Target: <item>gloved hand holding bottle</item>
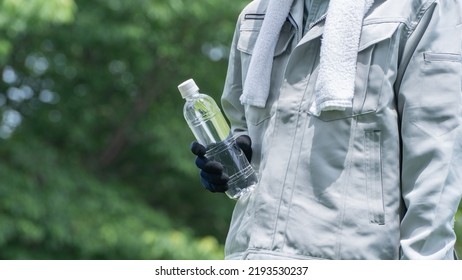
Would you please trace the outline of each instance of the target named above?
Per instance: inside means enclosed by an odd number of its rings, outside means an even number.
[[[227,184],[229,180],[229,175],[225,171],[223,165],[218,161],[209,159],[205,156],[207,148],[195,141],[191,145],[191,152],[197,156],[195,162],[197,167],[201,170],[200,175],[201,182],[204,187],[208,190],[212,192],[226,192],[228,188]],[[235,141],[237,146],[241,149],[249,163],[251,161],[252,155],[251,140],[249,136],[245,135],[240,135],[242,136],[237,137]]]
[[[184,117],[196,138],[197,142],[192,144],[191,151],[197,155],[196,164],[201,170],[201,182],[208,189],[215,192],[225,192],[231,199],[237,199],[246,193],[250,192],[256,185],[258,180],[255,172],[249,162],[251,155],[251,142],[249,136],[240,136],[236,138],[230,133],[229,127],[221,111],[215,102],[210,96],[200,93],[198,88],[194,81],[191,79],[178,86],[179,91],[186,102],[183,109]]]

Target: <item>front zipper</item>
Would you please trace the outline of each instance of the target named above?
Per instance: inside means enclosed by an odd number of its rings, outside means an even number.
[[[310,24],[308,28],[308,32],[310,30],[316,25],[324,20],[325,20],[325,19],[327,15],[327,13],[324,14],[319,18],[315,21]]]

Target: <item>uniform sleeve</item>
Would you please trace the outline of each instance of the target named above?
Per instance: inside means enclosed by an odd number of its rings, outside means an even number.
[[[454,219],[462,194],[462,81],[461,49],[462,45],[462,8],[459,0],[436,1],[422,9],[423,18],[419,19],[406,44],[403,59],[407,59],[406,64],[401,66],[402,78],[398,91],[398,108],[400,115],[402,144],[401,167],[402,197],[406,207],[401,226],[401,245],[402,259],[453,259],[455,242]]]
[[[231,46],[227,74],[223,93],[221,101],[224,112],[230,122],[232,134],[238,135],[247,134],[247,126],[245,116],[244,106],[241,104],[239,99],[242,93],[243,85],[241,61],[240,51],[236,48],[239,40],[241,14],[237,24]]]

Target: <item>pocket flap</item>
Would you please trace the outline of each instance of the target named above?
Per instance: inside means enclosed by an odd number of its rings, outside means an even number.
[[[381,23],[364,25],[362,30],[359,47],[359,52],[381,41],[391,38],[396,31],[400,23],[396,22],[389,23]]]
[[[251,19],[247,17],[242,23],[240,30],[240,36],[237,45],[237,49],[242,52],[249,54],[252,54],[257,39],[263,22],[262,18],[258,18],[257,15],[252,15]],[[288,21],[286,21],[283,26],[276,47],[274,56],[278,56],[285,52],[295,34],[292,24]]]

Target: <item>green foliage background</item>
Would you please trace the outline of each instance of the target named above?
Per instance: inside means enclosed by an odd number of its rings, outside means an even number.
[[[228,49],[238,13],[248,1],[183,0],[0,0],[0,154],[0,259],[223,259],[223,245],[234,203],[225,196],[208,193],[201,188],[188,146],[193,138],[182,117],[183,102],[176,88],[180,82],[193,77],[204,91],[218,99],[223,86],[227,62]],[[459,212],[456,223],[457,231],[462,234],[462,217]],[[462,250],[460,241],[457,245],[461,256]]]

